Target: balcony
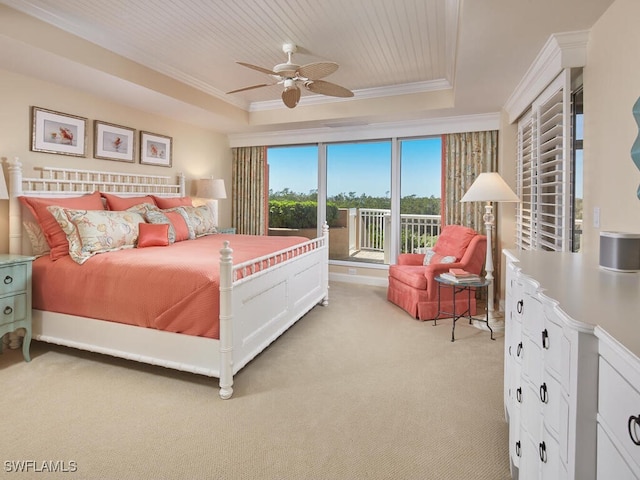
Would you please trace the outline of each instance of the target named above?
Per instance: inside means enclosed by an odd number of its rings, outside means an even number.
[[[386,209],[351,208],[345,210],[348,220],[348,255],[345,255],[345,248],[337,244],[340,254],[336,256],[329,256],[333,260],[340,260],[386,264],[390,264],[391,224],[391,211]],[[401,214],[400,219],[400,249],[401,253],[411,252],[415,253],[424,251],[425,248],[433,246],[439,234],[441,226],[441,217],[437,215]]]
[[[350,261],[380,264],[390,264],[391,224],[391,211],[386,209],[350,208],[348,209],[339,209],[338,224],[330,229],[329,255],[331,260]],[[400,246],[401,252],[422,252],[425,248],[433,246],[439,234],[441,226],[440,215],[402,214],[400,228]],[[270,235],[299,235],[311,238],[316,236],[316,229],[272,229],[268,230]]]

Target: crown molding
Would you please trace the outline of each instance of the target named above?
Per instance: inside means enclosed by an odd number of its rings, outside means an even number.
[[[322,127],[305,129],[250,133],[228,134],[230,147],[290,145],[301,144],[314,144],[322,142],[357,141],[396,138],[418,137],[475,131],[499,130],[500,124],[500,112],[484,114],[433,118],[401,122],[393,122],[372,124],[351,122],[328,124]]]
[[[583,31],[569,32],[551,35],[523,78],[505,104],[504,109],[508,115],[509,124],[515,122],[542,91],[560,74],[563,69],[585,67],[587,59],[587,46],[589,31]]]

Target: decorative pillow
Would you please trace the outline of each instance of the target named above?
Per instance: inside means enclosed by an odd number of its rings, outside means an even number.
[[[443,256],[431,249],[426,252],[423,263],[425,265],[454,263],[456,261],[456,257],[451,255],[447,256]]]
[[[188,216],[188,222],[193,230],[196,237],[218,233],[213,214],[210,208],[206,205],[194,207],[182,207]]]
[[[97,253],[101,253],[134,247],[138,237],[138,225],[144,222],[144,217],[138,213],[125,211],[91,210],[75,210],[54,206],[47,207],[68,238],[69,254],[74,261],[81,264]]]
[[[168,240],[172,245],[176,240],[176,231],[171,221],[166,214],[158,210],[149,210],[144,213],[145,220],[150,224],[155,224],[159,225],[166,224],[168,227]]]
[[[156,205],[161,209],[169,209],[181,206],[193,206],[191,197],[163,197],[153,196]]]
[[[170,225],[166,223],[153,224],[149,223],[140,223],[138,226],[139,232],[137,248],[141,248],[155,246],[165,246],[169,245],[169,231]]]
[[[122,197],[115,195],[102,192],[100,194],[106,201],[108,209],[114,211],[123,211],[137,205],[145,203],[147,204],[156,205],[154,197],[150,195],[146,196],[130,197]]]
[[[92,210],[104,210],[104,208],[99,192],[77,197],[55,198],[24,197],[24,196],[19,197],[20,202],[30,210],[39,225],[50,248],[50,257],[54,261],[64,256],[69,254],[69,244],[65,233],[47,207],[52,206],[58,206],[66,208]]]
[[[42,230],[37,223],[28,221],[24,221],[23,224],[28,237],[31,244],[31,253],[36,256],[41,256],[49,253],[50,251],[49,246]]]
[[[165,211],[164,213],[171,223],[175,231],[175,241],[181,241],[195,238],[195,234],[189,224],[187,215],[182,208],[178,207],[173,211]]]

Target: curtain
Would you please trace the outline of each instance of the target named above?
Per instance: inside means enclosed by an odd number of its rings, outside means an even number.
[[[456,224],[467,226],[481,233],[486,234],[483,217],[484,213],[484,202],[459,202],[462,197],[480,173],[497,171],[498,131],[489,131],[449,134],[443,136],[443,174],[444,178],[443,187],[443,225]],[[492,233],[492,245],[486,247],[491,248],[494,266],[494,284],[499,286],[500,258],[496,253],[496,227]],[[494,205],[494,215],[497,219],[496,205]]]
[[[267,233],[267,210],[268,198],[266,193],[267,183],[266,147],[238,147],[232,149],[233,166],[232,171],[232,223],[238,234],[263,235]]]
[[[443,224],[459,224],[473,228],[483,233],[484,227],[483,215],[485,205],[480,202],[469,202],[461,203],[460,200],[479,174],[483,172],[497,171],[498,131],[476,132],[449,134],[444,136],[444,193],[444,207]]]

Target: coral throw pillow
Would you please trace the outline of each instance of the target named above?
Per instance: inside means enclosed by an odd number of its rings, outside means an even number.
[[[137,247],[140,248],[156,246],[165,246],[169,245],[169,224],[161,224],[139,223],[139,233]]]
[[[114,211],[123,211],[140,204],[148,204],[155,205],[154,197],[149,195],[148,196],[128,197],[122,197],[115,195],[101,192],[101,195],[106,201],[108,209]]]
[[[50,248],[50,258],[54,261],[69,254],[69,244],[66,235],[51,212],[46,208],[50,206],[57,206],[74,209],[91,210],[105,210],[102,201],[99,191],[94,193],[78,197],[57,198],[19,197],[20,202],[29,209],[38,223]]]
[[[156,205],[161,209],[168,209],[177,207],[182,206],[192,206],[192,201],[191,197],[161,197],[153,196]]]

